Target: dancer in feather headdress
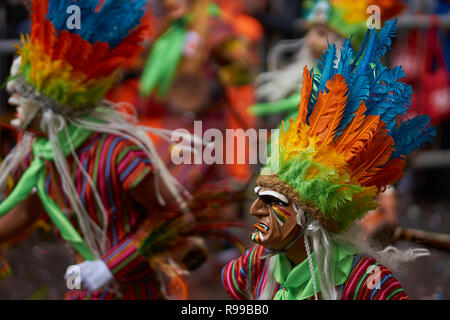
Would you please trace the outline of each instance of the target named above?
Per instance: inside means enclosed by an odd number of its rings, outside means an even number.
[[[148,259],[150,248],[143,244],[152,231],[144,220],[164,219],[164,204],[169,203],[175,205],[180,215],[177,219],[180,231],[172,235],[172,242],[196,226],[186,201],[189,195],[169,173],[156,151],[148,132],[170,139],[170,132],[136,125],[133,115],[104,100],[103,96],[111,87],[117,78],[119,69],[129,64],[141,51],[140,41],[144,27],[141,23],[147,9],[146,0],[107,0],[100,3],[96,0],[33,0],[32,27],[31,35],[23,38],[18,57],[13,64],[8,89],[13,95],[9,101],[16,105],[19,117],[12,122],[18,128],[26,132],[20,142],[0,166],[0,186],[3,194],[9,176],[25,162],[26,167],[14,189],[0,204],[0,242],[6,241],[44,215],[55,225],[59,233],[76,251],[78,265],[68,270],[67,279],[75,279],[70,270],[78,270],[83,290],[74,290],[66,296],[70,299],[86,298],[93,299],[132,298],[153,299],[173,297],[185,298],[184,291],[171,292],[157,271],[169,258],[174,269],[179,269],[179,261],[164,251],[158,265],[150,265]],[[202,244],[185,237],[184,245],[172,250],[173,256],[185,260],[189,251],[201,252]],[[79,14],[80,24],[69,29],[69,6]],[[29,132],[40,132],[38,137]]]
[[[406,156],[430,142],[436,131],[429,124],[429,117],[423,116],[408,120],[402,120],[410,104],[411,88],[398,80],[405,75],[401,67],[389,68],[383,66],[379,60],[386,52],[397,29],[396,21],[388,21],[381,31],[369,30],[359,51],[356,55],[349,39],[345,40],[339,61],[336,65],[336,47],[333,43],[318,64],[319,70],[315,73],[304,68],[304,80],[298,114],[287,129],[282,125],[277,147],[272,152],[270,160],[258,177],[255,191],[258,197],[249,212],[258,219],[251,237],[256,244],[241,257],[229,263],[224,269],[222,275],[226,290],[234,299],[279,299],[284,300],[321,299],[406,299],[407,295],[387,267],[394,269],[401,263],[429,253],[423,249],[411,249],[402,252],[390,246],[381,252],[372,249],[365,238],[357,221],[377,205],[375,198],[386,186],[394,183],[402,177]]]

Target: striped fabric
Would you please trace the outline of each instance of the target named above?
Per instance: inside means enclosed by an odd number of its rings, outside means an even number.
[[[337,289],[342,300],[403,300],[408,298],[400,284],[393,276],[389,270],[372,259],[361,255],[355,255],[351,272],[346,282]],[[268,287],[270,282],[275,282],[269,271],[270,259],[259,259],[263,254],[267,252],[265,248],[259,245],[255,245],[247,250],[242,256],[232,261],[225,266],[222,271],[222,282],[229,296],[233,299],[239,300],[250,299],[261,299],[262,292]],[[269,297],[273,298],[280,287],[279,283],[274,283],[273,290]]]
[[[256,299],[261,295],[263,289],[267,283],[268,279],[268,259],[260,259],[261,255],[267,252],[267,249],[259,245],[255,245],[247,250],[241,257],[232,261],[225,266],[222,271],[222,283],[230,297],[235,300]],[[281,285],[277,284],[272,296],[273,297],[280,287]]]
[[[122,285],[118,291],[113,287],[108,289],[95,291],[96,292],[90,292],[83,290],[73,290],[66,293],[65,300],[136,300],[140,300],[161,299],[161,295],[152,273],[142,278],[137,281],[126,285]]]
[[[137,243],[133,236],[146,216],[146,210],[126,193],[132,189],[140,183],[147,175],[152,173],[152,165],[143,151],[137,146],[125,138],[109,134],[94,133],[76,152],[79,159],[84,169],[88,172],[97,188],[99,195],[108,215],[108,226],[107,235],[109,242],[109,248],[103,258],[115,277],[117,283],[121,286],[122,298],[127,299],[133,299],[137,297],[145,299],[158,297],[153,285],[149,283],[151,274],[151,270],[144,258],[138,251]],[[93,191],[74,159],[70,155],[68,162],[75,186],[85,207],[94,221],[101,227],[103,226],[103,218],[96,204]],[[100,291],[94,294],[81,291],[72,291],[65,297],[69,299],[95,299],[118,298],[117,294]],[[47,165],[46,190],[55,201],[56,191],[52,183]],[[75,217],[71,215],[71,223],[81,232]],[[25,161],[25,167],[31,163],[32,159],[30,154]],[[70,207],[68,199],[64,198],[66,207]]]
[[[340,291],[342,300],[404,300],[408,298],[404,290],[399,282],[385,266],[379,264],[375,260],[361,255],[355,256],[351,272],[346,283],[341,286]],[[379,286],[375,285],[379,280]]]

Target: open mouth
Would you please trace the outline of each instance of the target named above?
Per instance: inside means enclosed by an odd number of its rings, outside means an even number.
[[[259,222],[257,222],[254,226],[256,230],[252,233],[251,238],[251,240],[257,243],[261,243],[264,239],[264,234],[266,234],[270,229],[266,224]]]
[[[266,233],[269,231],[269,227],[266,224],[259,222],[255,224],[254,223],[254,227],[258,230],[264,233]]]

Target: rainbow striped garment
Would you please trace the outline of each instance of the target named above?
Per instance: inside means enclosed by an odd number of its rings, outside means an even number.
[[[255,245],[250,248],[240,257],[228,263],[222,270],[222,283],[230,297],[236,300],[257,299],[264,299],[268,300],[273,299],[275,295],[281,287],[273,278],[274,257],[265,259],[260,258],[263,254],[267,253],[267,249],[260,245]],[[368,257],[360,255],[355,255],[351,271],[346,282],[337,288],[341,300],[403,300],[408,299],[407,295],[399,283],[385,266],[381,265],[374,260]],[[370,277],[371,273],[366,271],[375,267],[379,267],[379,286],[366,285],[371,281]],[[320,300],[320,292],[318,297]]]
[[[153,173],[153,167],[150,161],[142,150],[132,142],[122,137],[109,134],[93,133],[91,137],[75,152],[84,168],[88,172],[97,188],[102,202],[108,214],[109,223],[107,235],[109,242],[109,247],[103,258],[120,286],[121,299],[157,299],[161,298],[158,288],[151,269],[143,256],[139,253],[137,241],[133,236],[146,217],[146,210],[126,193],[136,186],[149,174]],[[103,224],[102,217],[95,202],[93,190],[87,182],[80,168],[70,155],[68,162],[76,188],[85,207],[94,221],[101,227]],[[76,290],[66,293],[66,299],[116,299],[120,296],[114,292],[105,290],[90,293],[82,290]],[[53,186],[47,164],[46,189],[51,197],[55,200],[55,190]],[[81,233],[75,216],[71,216],[71,221],[74,226]],[[25,168],[33,161],[30,153],[24,162]],[[65,198],[66,207],[70,208],[69,200]]]

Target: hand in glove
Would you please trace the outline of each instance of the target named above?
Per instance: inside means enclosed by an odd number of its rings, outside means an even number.
[[[67,270],[65,275],[65,279],[67,280],[72,277],[73,278],[75,272],[79,272],[80,282],[82,287],[92,292],[98,290],[103,287],[109,283],[114,279],[113,275],[103,260],[97,260],[93,261],[85,261],[81,263],[74,266],[70,266]]]

